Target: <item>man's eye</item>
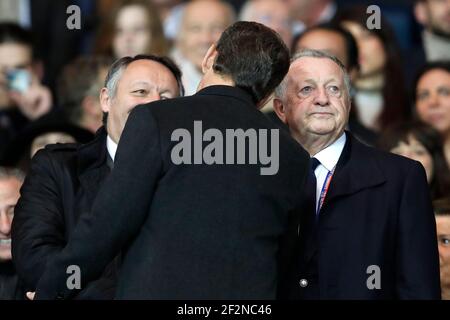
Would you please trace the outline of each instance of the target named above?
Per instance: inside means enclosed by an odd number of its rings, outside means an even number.
[[[423,149],[415,149],[414,152],[417,156],[423,156],[427,155],[427,151]]]
[[[444,238],[446,237],[442,238],[441,237],[440,241],[443,245],[447,246],[450,245],[450,238]]]
[[[444,96],[449,96],[450,94],[450,89],[445,87],[442,87],[438,89],[438,93]]]
[[[141,89],[133,91],[133,93],[136,93],[142,95],[146,94],[147,91],[143,89]]]
[[[11,217],[15,216],[14,215],[14,207],[12,207],[7,210],[7,215]]]
[[[417,100],[423,100],[427,98],[428,96],[428,92],[419,92],[417,95]]]
[[[301,94],[308,94],[312,92],[313,88],[310,86],[307,86],[303,87],[300,91]]]
[[[199,26],[190,26],[188,29],[190,32],[197,33],[201,32],[201,27]]]
[[[338,94],[340,91],[339,87],[335,86],[329,86],[328,89],[330,93],[334,94]]]

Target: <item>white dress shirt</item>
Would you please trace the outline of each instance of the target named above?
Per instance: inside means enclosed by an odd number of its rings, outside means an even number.
[[[113,162],[114,162],[115,156],[117,150],[117,146],[118,146],[112,139],[108,134],[107,139],[107,150]]]
[[[346,135],[344,132],[336,141],[326,148],[322,150],[313,156],[320,162],[320,163],[315,170],[315,174],[317,182],[316,189],[316,212],[318,207],[321,192],[327,176],[329,172],[334,170],[341,155],[345,145],[346,141]]]

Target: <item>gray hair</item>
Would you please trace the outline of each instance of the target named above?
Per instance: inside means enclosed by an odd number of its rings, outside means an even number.
[[[117,62],[112,65],[106,77],[104,87],[106,87],[108,91],[108,95],[112,98],[114,98],[117,92],[118,83],[124,71],[127,67],[129,63],[128,61],[122,60],[118,60]]]
[[[344,84],[348,99],[350,99],[350,95],[351,85],[350,77],[345,67],[341,61],[335,56],[324,51],[309,49],[303,49],[294,55],[291,60],[291,65],[296,61],[302,58],[307,57],[321,58],[328,59],[332,61],[337,65],[338,65],[344,76]],[[275,90],[275,97],[283,99],[286,93],[287,87],[288,76],[287,74],[279,85]]]
[[[25,176],[24,172],[19,169],[15,168],[11,168],[3,167],[0,166],[0,180],[6,180],[11,178],[15,178],[16,179],[20,182],[22,183],[24,181],[25,177]]]

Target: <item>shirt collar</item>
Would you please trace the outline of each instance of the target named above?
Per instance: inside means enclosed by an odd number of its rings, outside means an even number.
[[[118,146],[112,139],[108,134],[107,139],[107,150],[109,155],[114,162],[116,152],[117,150],[117,146]]]
[[[346,136],[345,131],[336,141],[326,148],[317,153],[314,157],[315,158],[320,161],[320,162],[328,171],[332,171],[335,168],[343,150],[346,142]]]

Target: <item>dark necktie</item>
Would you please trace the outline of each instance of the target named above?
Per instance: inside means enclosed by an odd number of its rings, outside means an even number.
[[[306,188],[307,200],[307,206],[308,214],[313,214],[311,215],[315,218],[316,216],[316,200],[317,182],[316,177],[314,172],[317,167],[320,163],[320,161],[315,158],[311,158],[310,164],[310,168],[307,180]]]

